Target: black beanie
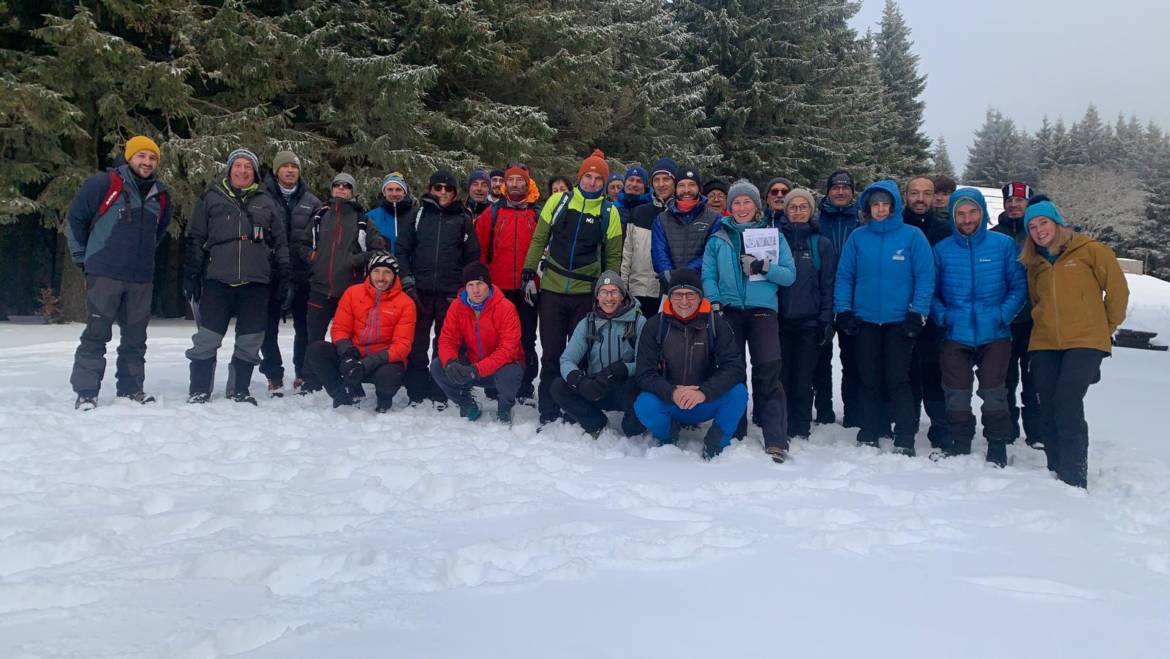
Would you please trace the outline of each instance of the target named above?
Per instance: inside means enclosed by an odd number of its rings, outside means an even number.
[[[671,271],[669,279],[669,287],[668,294],[676,289],[685,288],[694,289],[701,297],[703,294],[703,290],[701,278],[698,272],[689,268],[682,268]]]
[[[851,174],[845,170],[838,170],[829,176],[826,183],[826,194],[834,185],[846,185],[850,187],[850,189],[855,189],[855,182]]]
[[[438,170],[431,175],[428,185],[428,189],[438,184],[445,184],[449,186],[457,192],[458,188],[457,182],[455,177],[449,170]]]
[[[472,281],[481,281],[490,286],[492,285],[489,271],[486,265],[477,260],[469,263],[463,268],[462,275],[463,284],[465,285]]]
[[[702,185],[702,182],[699,170],[693,167],[684,167],[679,169],[678,174],[675,181],[676,185],[683,180],[693,180],[701,189]]]

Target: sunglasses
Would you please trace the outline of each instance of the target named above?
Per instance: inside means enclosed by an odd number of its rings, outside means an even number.
[[[783,196],[787,194],[789,190],[782,188],[774,188],[769,191],[769,196]]]
[[[440,192],[449,191],[455,191],[456,187],[446,184],[440,183],[431,186],[431,190]]]
[[[334,188],[353,189],[353,187],[350,183],[338,182],[340,183],[335,183],[331,186]]]

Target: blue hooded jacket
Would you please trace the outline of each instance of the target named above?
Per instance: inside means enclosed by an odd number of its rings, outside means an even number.
[[[843,208],[834,204],[826,197],[821,200],[819,207],[819,213],[820,233],[827,238],[832,244],[836,253],[840,254],[847,239],[859,225],[857,204],[853,203]]]
[[[1010,324],[1024,304],[1027,297],[1026,271],[1018,261],[1018,247],[1011,237],[988,230],[989,216],[985,200],[980,192],[972,188],[963,188],[953,193],[948,203],[948,215],[953,235],[935,245],[934,250],[937,283],[932,305],[931,318],[940,327],[944,327],[946,339],[975,348],[1011,336]],[[962,200],[973,200],[982,210],[982,223],[972,236],[962,236],[955,224],[955,207]]]
[[[796,278],[796,266],[789,246],[781,230],[771,227],[769,220],[762,218],[749,224],[738,225],[732,217],[724,217],[719,229],[707,243],[704,251],[701,274],[704,296],[712,302],[730,308],[750,309],[755,308],[777,311],[778,305],[777,295],[779,287],[792,285]],[[750,228],[755,229],[765,228],[776,231],[778,236],[778,262],[771,263],[762,281],[751,281],[743,271],[740,258],[743,253],[743,231]]]
[[[934,290],[935,270],[931,246],[922,232],[903,223],[901,198],[896,182],[883,180],[872,184],[863,191],[859,200],[862,218],[867,222],[855,230],[846,241],[839,263],[835,285],[834,310],[837,314],[852,310],[861,321],[880,325],[904,321],[908,311],[928,316]],[[879,189],[891,195],[893,206],[890,216],[882,221],[873,221],[868,212],[868,198]]]

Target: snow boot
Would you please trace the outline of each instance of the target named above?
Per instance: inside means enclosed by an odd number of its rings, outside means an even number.
[[[241,391],[237,391],[230,396],[230,400],[239,403],[248,403],[254,406],[258,406],[258,401],[246,390]]]
[[[916,452],[914,446],[897,446],[897,445],[893,447],[892,454],[899,455],[912,458],[916,456]]]
[[[499,408],[497,411],[497,420],[504,425],[512,425],[512,412],[511,408]]]
[[[993,440],[989,439],[988,444],[986,458],[986,462],[998,468],[1004,468],[1007,464],[1007,442],[1003,440]]]
[[[120,393],[116,395],[120,398],[124,398],[140,404],[146,404],[156,402],[155,397],[146,394],[142,391],[138,391],[131,393]]]
[[[210,398],[210,394],[205,392],[198,392],[190,394],[187,400],[187,404],[205,404],[209,402]]]
[[[75,409],[82,411],[89,411],[94,409],[98,406],[96,394],[78,394],[75,403]]]
[[[720,455],[723,449],[722,442],[722,438],[724,431],[720,428],[718,423],[713,422],[707,432],[704,438],[704,446],[702,456],[703,460],[708,461]]]
[[[470,421],[475,421],[480,417],[482,413],[479,407],[475,401],[471,400],[469,403],[459,405],[459,413],[460,417],[468,419]]]
[[[273,379],[268,381],[267,390],[268,395],[273,398],[282,398],[284,394],[283,391],[283,380],[277,380]]]
[[[788,459],[789,453],[787,449],[779,446],[766,447],[766,452],[775,463],[782,464]]]

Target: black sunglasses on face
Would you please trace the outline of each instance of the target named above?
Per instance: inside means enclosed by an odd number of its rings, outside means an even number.
[[[446,184],[439,183],[441,184],[436,184],[430,187],[432,190],[440,192],[449,191],[454,191],[456,187]]]
[[[769,191],[769,196],[782,196],[786,195],[789,191],[785,189],[781,188],[774,188]]]
[[[353,187],[351,184],[342,182],[334,183],[332,187],[337,188],[352,189]]]

